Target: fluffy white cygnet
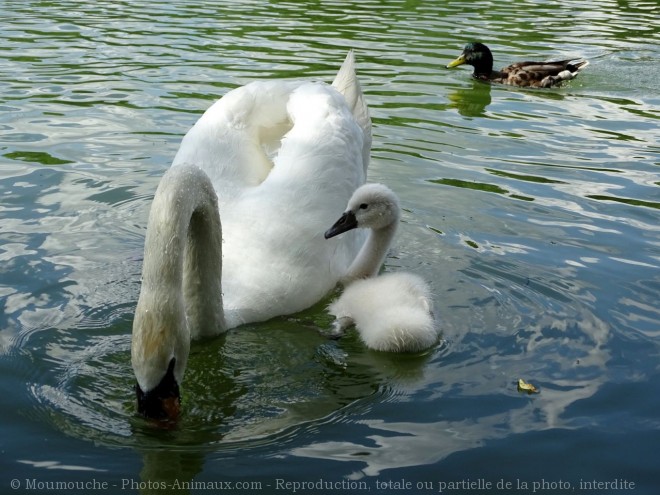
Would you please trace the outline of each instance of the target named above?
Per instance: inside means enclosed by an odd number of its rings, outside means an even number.
[[[431,296],[428,284],[420,276],[407,272],[384,274],[374,278],[356,280],[348,286],[340,297],[329,306],[329,312],[336,317],[334,332],[338,334],[343,333],[348,326],[355,325],[363,342],[371,349],[392,352],[417,352],[425,350],[437,342],[437,333],[431,311]]]
[[[363,342],[371,349],[390,352],[417,352],[425,350],[437,342],[438,335],[432,313],[432,301],[430,287],[421,277],[407,272],[389,273],[378,276],[378,272],[384,260],[397,228],[400,216],[400,209],[397,196],[383,184],[367,184],[357,189],[351,198],[343,215],[325,234],[326,240],[356,227],[370,229],[369,236],[343,278],[346,287],[342,295],[328,307],[329,312],[335,316],[334,333],[340,336],[350,325],[355,325]]]

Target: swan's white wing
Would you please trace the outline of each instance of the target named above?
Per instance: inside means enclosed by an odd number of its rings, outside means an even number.
[[[299,86],[309,84],[298,81],[257,81],[232,90],[211,106],[199,119],[184,137],[172,165],[191,164],[201,168],[209,177],[216,188],[221,206],[229,202],[246,188],[258,185],[267,177],[273,166],[272,158],[277,155],[282,138],[292,127],[289,105],[292,94]],[[333,104],[347,107],[362,130],[362,155],[363,173],[366,177],[372,138],[371,131],[371,121],[365,99],[355,72],[355,59],[350,50],[333,83],[333,87],[343,95],[343,101]],[[301,105],[306,104],[303,97]]]
[[[267,82],[255,82],[232,90],[210,107],[184,137],[172,165],[191,164],[198,166],[209,176],[218,194],[221,208],[242,192],[245,188],[259,185],[266,177],[272,168],[271,155],[277,151],[279,141],[291,126],[286,108],[290,93],[301,83],[288,81],[271,81]]]
[[[261,320],[302,310],[317,301],[332,288],[354,258],[363,239],[363,232],[352,232],[333,242],[324,239],[323,232],[344,208],[353,191],[364,182],[364,132],[348,107],[344,98],[332,87],[321,83],[304,83],[294,90],[287,104],[287,115],[293,126],[282,140],[278,154],[273,159],[274,167],[260,186],[244,190],[241,196],[221,210],[224,233],[223,254],[223,288],[228,325],[232,325],[232,313],[247,321]]]
[[[365,182],[371,142],[371,121],[355,72],[354,56],[350,52],[332,85],[289,81],[254,82],[231,91],[208,109],[184,138],[172,165],[193,164],[204,170],[211,180],[217,193],[223,232],[223,292],[228,328],[244,322],[264,320],[274,316],[299,311],[316,302],[335,285],[355,256],[364,237],[363,232],[352,232],[331,241],[324,240],[323,232],[344,208],[352,192]]]

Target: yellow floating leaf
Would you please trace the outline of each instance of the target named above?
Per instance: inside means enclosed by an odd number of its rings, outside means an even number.
[[[539,393],[539,391],[534,385],[530,383],[526,383],[523,379],[519,379],[517,387],[519,392],[526,392],[529,394],[535,393]]]

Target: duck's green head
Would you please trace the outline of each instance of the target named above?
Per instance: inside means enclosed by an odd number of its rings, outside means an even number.
[[[472,42],[467,44],[466,44],[460,56],[446,66],[447,68],[451,68],[465,64],[473,66],[475,69],[474,74],[491,74],[493,63],[493,57],[488,47],[482,43],[476,42]]]

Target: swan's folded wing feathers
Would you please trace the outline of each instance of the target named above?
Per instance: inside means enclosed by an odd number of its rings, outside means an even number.
[[[304,83],[293,92],[288,103],[288,114],[293,125],[284,138],[269,175],[259,186],[243,190],[241,195],[220,209],[224,231],[224,264],[223,281],[226,308],[230,309],[258,305],[244,299],[255,297],[264,319],[283,313],[282,307],[287,306],[286,314],[301,310],[317,301],[333,287],[354,258],[364,237],[363,232],[351,232],[339,243],[328,243],[323,237],[323,226],[333,223],[337,212],[344,207],[353,191],[365,181],[362,163],[363,133],[348,110],[342,96],[330,86],[318,83]],[[264,271],[262,264],[267,264],[270,268]],[[301,237],[299,244],[291,241]]]
[[[310,83],[299,86],[292,94],[287,106],[289,118],[293,125],[282,141],[278,156],[274,160],[275,166],[268,181],[285,180],[300,187],[334,187],[341,196],[341,201],[348,201],[350,194],[345,190],[346,181],[358,185],[364,183],[364,159],[363,155],[364,133],[346,106],[342,96],[329,86],[321,83]],[[339,197],[335,196],[331,199],[339,201]]]
[[[253,83],[234,89],[212,105],[199,119],[184,137],[172,165],[191,164],[203,169],[216,187],[221,204],[230,202],[247,187],[257,186],[267,177],[273,166],[270,155],[274,152],[274,145],[290,127],[286,106],[291,93],[301,82],[266,81]]]
[[[190,160],[198,164],[212,180],[217,192],[223,231],[223,268],[222,281],[228,326],[233,326],[234,314],[246,316],[252,322],[302,310],[320,299],[333,287],[354,258],[364,238],[363,232],[349,232],[340,242],[328,243],[323,237],[324,226],[332,224],[337,213],[345,206],[353,191],[365,181],[365,133],[348,106],[345,97],[335,88],[325,83],[268,81],[251,83],[228,93],[208,110],[184,139],[174,165]],[[344,74],[348,74],[347,84],[356,77],[350,63]]]

